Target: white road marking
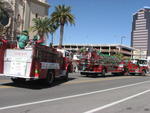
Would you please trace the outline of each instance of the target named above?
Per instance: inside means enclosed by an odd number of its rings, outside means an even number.
[[[83,113],[93,113],[104,109],[115,105],[126,101],[132,99],[136,97],[144,94],[150,92],[150,88],[149,90],[146,90],[142,92],[128,97],[117,101],[113,102],[109,104],[107,104],[103,106],[90,110],[86,112]]]
[[[145,82],[140,82],[132,84],[122,86],[118,87],[111,88],[102,90],[95,91],[91,92],[85,93],[74,95],[63,97],[51,99],[41,100],[43,101],[38,101],[27,103],[20,104],[3,107],[0,107],[0,110],[4,110],[9,109],[21,107],[32,105],[44,103],[49,102],[57,101],[67,99],[78,97],[85,96],[98,93],[109,91],[115,90],[128,87],[134,86],[146,83],[149,83],[150,81],[143,81]]]

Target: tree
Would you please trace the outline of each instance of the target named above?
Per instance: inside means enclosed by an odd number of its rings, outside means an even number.
[[[55,11],[51,14],[51,21],[54,23],[58,24],[60,27],[60,35],[59,46],[61,49],[63,41],[64,28],[65,24],[72,24],[70,25],[75,24],[75,22],[73,14],[71,14],[71,8],[72,7],[63,5],[59,5],[55,7]]]
[[[54,31],[54,28],[53,28],[49,18],[45,17],[46,18],[34,18],[33,20],[34,24],[31,28],[31,29],[33,32],[37,32],[40,37],[40,38],[44,38],[44,35],[50,33]]]
[[[54,37],[54,33],[55,33],[59,26],[57,23],[52,23],[51,21],[51,32],[50,33],[52,37],[51,38],[50,46],[54,45],[53,44]]]
[[[116,53],[114,56],[121,60],[123,59],[124,55],[121,53]]]

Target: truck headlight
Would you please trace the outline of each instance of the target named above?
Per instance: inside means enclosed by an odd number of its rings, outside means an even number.
[[[119,66],[117,66],[123,68],[124,65],[123,64],[119,64]]]

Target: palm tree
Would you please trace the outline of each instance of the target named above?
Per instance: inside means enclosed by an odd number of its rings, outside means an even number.
[[[55,11],[51,14],[51,20],[53,23],[57,23],[60,27],[60,35],[59,46],[61,49],[63,41],[64,28],[65,24],[72,24],[70,25],[75,24],[75,22],[73,14],[71,14],[71,8],[72,7],[63,5],[59,5],[55,7]]]
[[[51,22],[51,26],[50,24],[51,28],[51,32],[50,33],[52,37],[50,44],[51,47],[53,44],[54,37],[54,33],[55,33],[59,26],[58,24],[54,23]]]
[[[52,26],[50,22],[50,19],[46,17],[44,18],[34,18],[33,20],[34,24],[31,28],[31,29],[33,32],[37,32],[41,39],[44,38],[44,35],[49,33],[53,31],[52,27],[50,26]]]

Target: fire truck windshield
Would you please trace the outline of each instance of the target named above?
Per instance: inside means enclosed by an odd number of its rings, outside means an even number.
[[[148,63],[146,59],[135,59],[133,60],[130,61],[134,64],[143,65],[148,65]]]
[[[139,60],[139,64],[147,64],[147,60]]]

